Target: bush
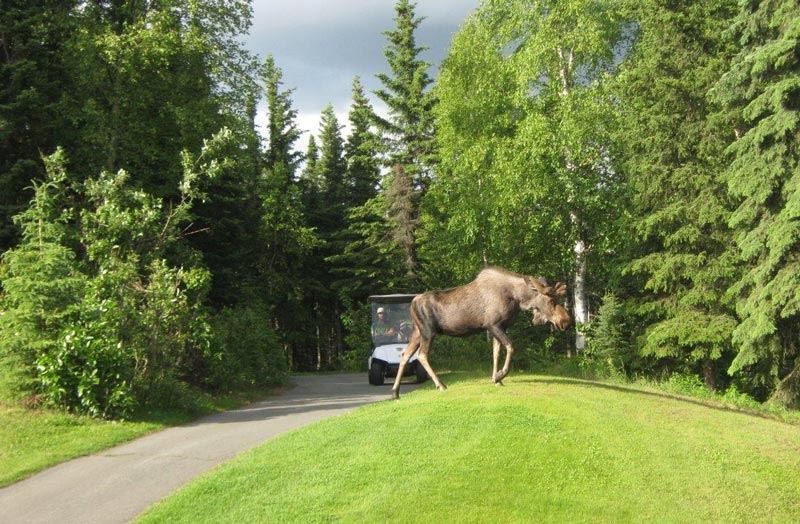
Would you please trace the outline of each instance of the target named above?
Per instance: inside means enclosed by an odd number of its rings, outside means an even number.
[[[637,357],[634,345],[630,342],[626,320],[629,316],[624,306],[613,293],[607,293],[603,298],[602,304],[588,329],[587,338],[587,346],[584,354],[585,358],[595,363],[599,367],[598,372],[613,377],[624,377],[628,376]]]
[[[270,325],[268,312],[264,306],[242,306],[223,310],[212,318],[211,327],[213,333],[211,346],[208,352],[208,377],[205,384],[216,389],[232,389],[251,386],[268,387],[283,384],[288,376],[288,364],[277,335]]]
[[[20,246],[5,253],[0,274],[3,278],[5,314],[0,317],[0,353],[3,369],[0,376],[19,395],[33,395],[48,404],[103,417],[125,416],[141,401],[160,401],[152,393],[166,390],[157,384],[171,384],[182,375],[188,355],[204,352],[208,342],[208,324],[201,306],[210,275],[196,264],[197,257],[183,256],[184,268],[168,262],[169,254],[180,250],[182,224],[189,218],[191,173],[182,186],[182,201],[176,206],[164,211],[159,200],[130,186],[127,173],[105,173],[83,185],[70,182],[65,170],[63,152],[47,159],[48,181],[35,185],[35,196],[29,209],[16,218],[24,233]],[[75,201],[82,201],[83,208],[77,218]]]

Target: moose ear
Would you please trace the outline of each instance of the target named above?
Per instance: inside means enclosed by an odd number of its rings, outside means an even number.
[[[557,282],[554,287],[554,292],[557,296],[562,297],[566,296],[567,292],[567,288],[565,284],[561,282]]]
[[[547,294],[550,289],[548,285],[542,282],[543,279],[539,279],[528,276],[524,276],[525,280],[528,286],[534,289],[538,292],[542,294]]]

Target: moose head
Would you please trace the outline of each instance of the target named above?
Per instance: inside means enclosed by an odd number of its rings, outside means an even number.
[[[535,325],[551,324],[560,331],[564,331],[571,325],[571,317],[568,312],[557,300],[564,297],[567,289],[564,283],[559,282],[552,286],[543,278],[536,278],[526,277],[526,284],[535,291],[525,303],[521,305],[523,309],[529,309],[533,311],[533,316],[532,323]]]

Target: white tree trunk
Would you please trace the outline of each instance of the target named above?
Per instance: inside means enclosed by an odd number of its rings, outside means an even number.
[[[581,327],[588,323],[588,305],[586,299],[585,289],[586,277],[588,272],[587,261],[587,247],[585,242],[579,239],[575,243],[574,247],[575,261],[575,274],[573,290],[574,298],[574,317],[576,329],[576,333],[575,346],[577,351],[582,351],[586,346],[585,336],[581,331]]]

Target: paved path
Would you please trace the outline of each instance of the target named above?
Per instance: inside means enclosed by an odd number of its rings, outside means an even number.
[[[368,403],[390,398],[390,386],[376,387],[368,385],[366,372],[361,374],[306,376],[292,378],[295,386],[282,395],[235,410],[206,417],[188,425],[167,429],[95,455],[79,458],[46,470],[34,476],[0,490],[0,524],[34,524],[38,523],[79,524],[122,523],[130,521],[145,509],[203,472],[277,435],[315,421],[347,412]],[[415,386],[403,385],[406,392]]]

